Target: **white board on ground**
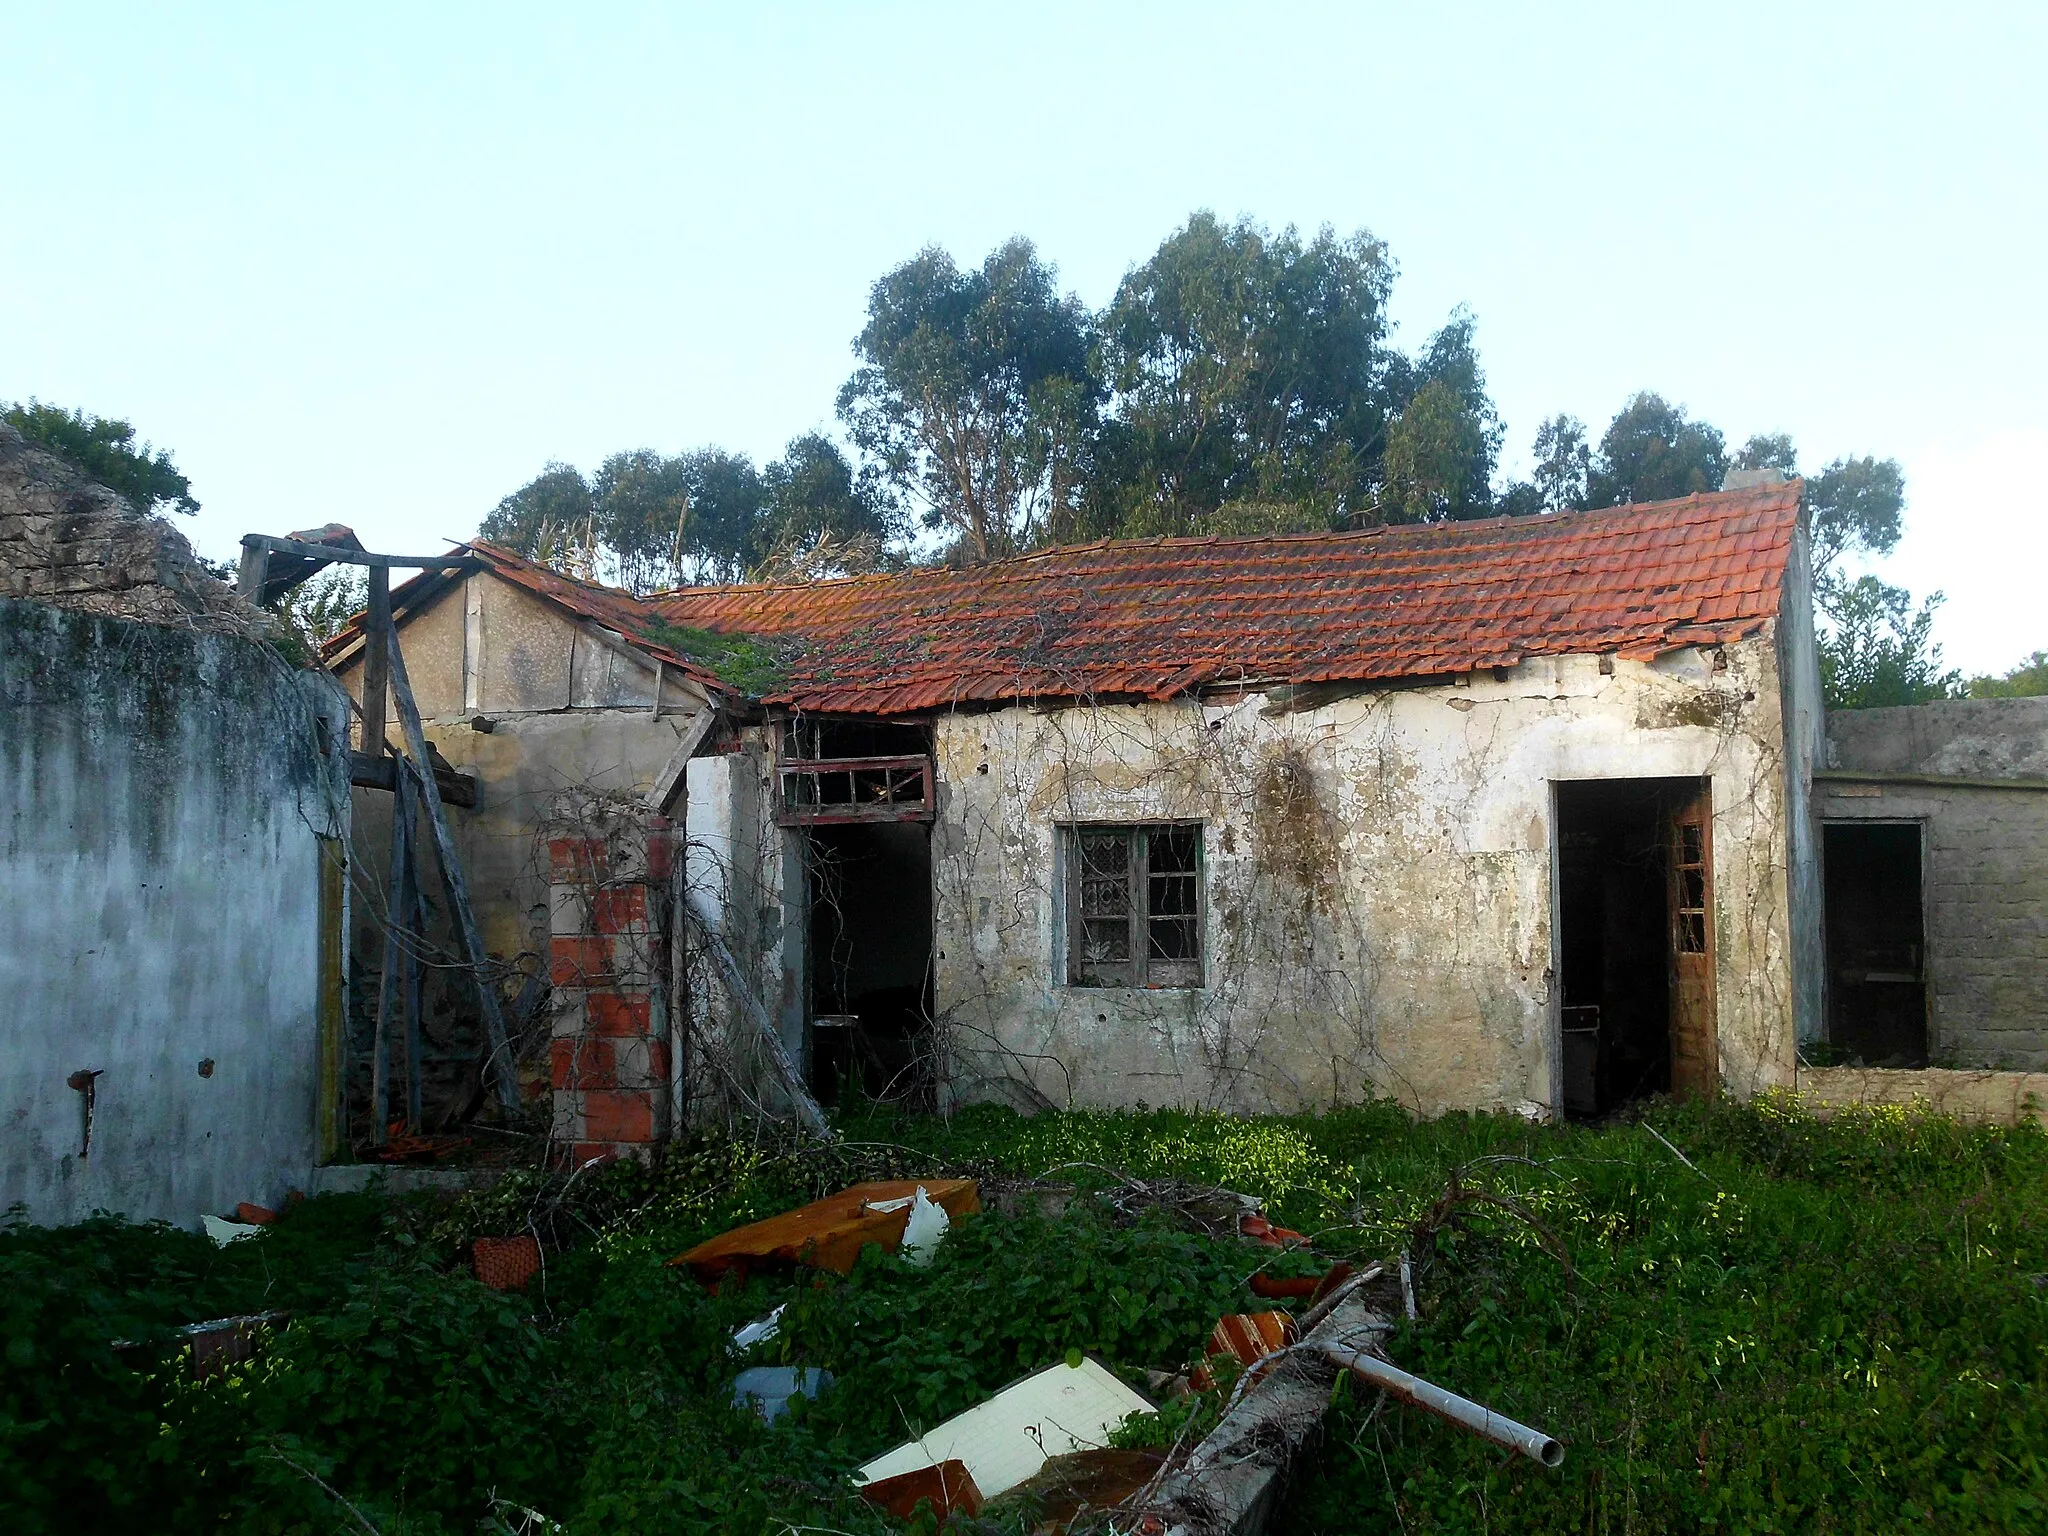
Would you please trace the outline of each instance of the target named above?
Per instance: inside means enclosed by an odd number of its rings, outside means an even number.
[[[1151,1411],[1154,1406],[1099,1363],[1084,1357],[1077,1366],[1060,1363],[1023,1378],[985,1401],[860,1467],[856,1479],[864,1484],[954,1458],[965,1463],[983,1497],[992,1498],[1032,1477],[1049,1457],[1106,1445],[1110,1431],[1133,1413]]]

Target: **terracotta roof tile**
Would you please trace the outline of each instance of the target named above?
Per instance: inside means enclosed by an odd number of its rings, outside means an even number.
[[[1798,483],[1570,514],[1336,534],[1129,541],[1057,548],[965,570],[930,569],[796,585],[687,589],[643,598],[559,576],[485,543],[470,548],[502,576],[555,603],[620,631],[708,686],[720,686],[704,666],[649,635],[662,624],[789,642],[791,657],[765,701],[814,712],[893,716],[972,702],[1075,696],[1168,698],[1207,683],[1388,681],[1514,664],[1526,657],[1607,652],[1644,659],[1681,645],[1718,644],[1754,633],[1775,615],[1798,523],[1802,486]]]
[[[1077,695],[1169,697],[1196,685],[1237,680],[1371,681],[1466,671],[1540,655],[1616,651],[1647,657],[1681,644],[1713,644],[1751,634],[1774,615],[1797,524],[1801,486],[1793,484],[1581,513],[1341,534],[1119,542],[1055,549],[967,570],[933,569],[804,585],[691,589],[647,598],[645,607],[674,625],[798,640],[803,646],[771,702],[825,713],[902,714],[970,701]]]

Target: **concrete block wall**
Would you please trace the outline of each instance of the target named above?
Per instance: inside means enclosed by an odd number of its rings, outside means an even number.
[[[657,818],[639,839],[631,834],[556,836],[549,840],[551,899],[550,969],[554,992],[551,1068],[554,1112],[551,1135],[575,1166],[595,1158],[646,1157],[669,1133],[670,1086],[673,1070],[663,985],[669,961],[658,918],[671,864],[669,829]]]
[[[1830,766],[1839,771],[1968,778],[1970,784],[1824,781],[1817,799],[1823,821],[1908,821],[1924,825],[1930,1056],[1939,1067],[2048,1071],[2048,792],[2038,787],[1999,787],[1998,781],[2048,778],[2048,699],[1951,700],[1930,705],[1835,713],[1828,720]]]

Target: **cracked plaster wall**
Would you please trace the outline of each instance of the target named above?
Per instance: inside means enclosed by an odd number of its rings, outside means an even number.
[[[1629,777],[1711,777],[1718,1030],[1723,1080],[1738,1093],[1792,1081],[1795,1034],[1788,800],[1777,640],[1769,634],[1726,648],[1726,670],[1692,648],[1649,665],[1620,660],[1606,676],[1593,656],[1539,660],[1457,685],[1361,694],[1294,714],[1270,710],[1263,694],[1228,704],[1123,705],[951,715],[935,726],[941,805],[934,836],[936,983],[945,1082],[952,1096],[1102,1107],[1136,1102],[1285,1110],[1388,1094],[1420,1113],[1505,1106],[1545,1112],[1556,1103],[1552,911],[1553,781]],[[1073,988],[1063,983],[1058,825],[1196,818],[1204,824],[1206,986],[1196,991]]]
[[[275,1206],[292,1186],[306,1187],[317,1155],[323,859],[336,858],[348,834],[344,702],[325,676],[291,670],[257,643],[235,637],[0,600],[0,1085],[0,1212],[18,1201],[38,1223],[79,1221],[99,1210],[186,1223],[249,1199]],[[76,1071],[98,1071],[88,1149],[82,1095],[66,1081]]]

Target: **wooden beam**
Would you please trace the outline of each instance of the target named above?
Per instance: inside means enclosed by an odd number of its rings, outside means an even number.
[[[714,922],[693,899],[686,904],[686,910],[700,929],[730,997],[760,1035],[774,1069],[789,1096],[800,1120],[825,1143],[837,1140],[819,1105],[807,1090],[762,1001],[757,996]]]
[[[243,538],[243,572],[246,576],[252,554],[261,555],[274,552],[327,562],[372,567],[432,570],[470,567],[477,563],[476,556],[458,553],[427,556],[392,555],[355,550],[281,537],[250,534]]]
[[[253,606],[261,606],[262,592],[267,570],[267,552],[260,543],[252,542],[255,536],[244,539],[236,586],[237,593]]]
[[[421,798],[434,841],[464,957],[472,969],[485,1024],[490,1053],[485,1072],[496,1079],[501,1107],[510,1114],[518,1108],[516,1075],[498,999],[485,969],[487,960],[462,868],[431,765],[431,757],[395,629],[387,637],[392,690],[404,731],[407,748],[417,769]]]
[[[388,699],[388,645],[382,639],[391,633],[393,626],[388,568],[377,567],[369,569],[366,628],[380,643],[369,644],[365,652],[361,680],[362,751],[380,760],[387,753],[386,718]]]
[[[715,721],[716,710],[707,706],[700,708],[684,727],[670,755],[645,798],[644,804],[657,815],[666,816],[685,781],[688,764],[709,734]]]
[[[415,861],[409,868],[402,896],[400,921],[404,932],[412,936],[412,943],[401,950],[399,983],[400,1021],[405,1050],[406,1074],[406,1128],[412,1135],[422,1131],[423,1087],[423,966],[417,948],[423,943],[428,920]],[[409,860],[418,859],[414,841],[415,811],[422,796],[409,763],[399,775],[393,810],[406,825]]]
[[[392,755],[379,758],[363,752],[351,751],[351,782],[354,786],[395,792],[397,770]],[[480,802],[480,783],[476,777],[445,767],[436,767],[434,777],[444,803],[473,810]]]
[[[385,1146],[389,1119],[390,1062],[394,1004],[398,1001],[404,942],[402,935],[411,907],[408,890],[413,878],[414,853],[411,847],[407,799],[402,790],[395,795],[393,803],[382,969],[372,1040],[370,1145]],[[396,775],[402,765],[386,760]]]

